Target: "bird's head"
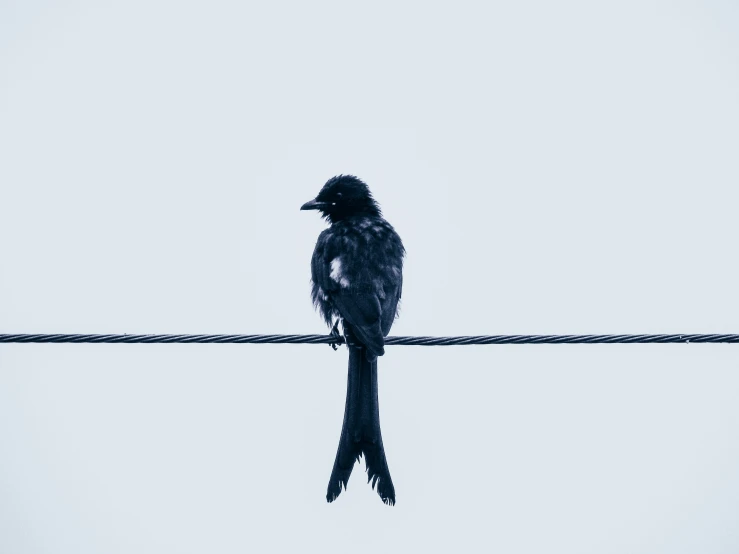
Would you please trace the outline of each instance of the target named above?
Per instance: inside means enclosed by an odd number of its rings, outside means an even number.
[[[357,215],[376,216],[381,215],[379,206],[373,198],[367,185],[357,177],[349,175],[339,175],[328,180],[314,200],[309,201],[302,206],[300,210],[319,210],[323,216],[332,223]]]

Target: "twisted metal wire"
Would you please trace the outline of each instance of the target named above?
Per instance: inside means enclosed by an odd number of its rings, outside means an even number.
[[[659,343],[739,343],[739,334],[624,334],[622,335],[504,335],[447,337],[411,336],[390,336],[385,338],[385,345],[442,346],[508,344],[574,344]],[[346,342],[343,336],[337,335],[232,335],[150,334],[146,335],[112,334],[0,334],[0,343],[128,343],[234,343],[321,344],[340,345]]]

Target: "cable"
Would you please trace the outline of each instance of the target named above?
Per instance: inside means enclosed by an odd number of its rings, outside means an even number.
[[[660,344],[673,343],[739,343],[739,334],[625,334],[623,335],[505,335],[442,337],[415,336],[390,336],[385,338],[385,345],[442,346],[508,344],[585,344],[656,343]],[[329,344],[336,345],[345,343],[344,337],[337,335],[226,335],[154,334],[144,335],[114,334],[0,334],[0,343],[117,343],[130,344],[153,343],[223,343]]]

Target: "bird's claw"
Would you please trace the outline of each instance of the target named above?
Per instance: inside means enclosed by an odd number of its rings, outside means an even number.
[[[343,340],[341,334],[338,329],[340,319],[337,319],[330,332],[330,336],[338,340],[334,342],[329,342],[329,344],[335,352],[338,348],[338,346]]]

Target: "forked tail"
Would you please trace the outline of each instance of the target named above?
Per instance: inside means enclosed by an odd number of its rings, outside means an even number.
[[[331,502],[337,498],[343,487],[345,490],[355,462],[364,455],[369,480],[385,504],[395,505],[395,491],[390,475],[381,436],[379,416],[377,367],[377,359],[373,355],[374,361],[368,361],[365,348],[350,347],[346,404],[342,429],[337,453],[327,491],[327,501]]]

